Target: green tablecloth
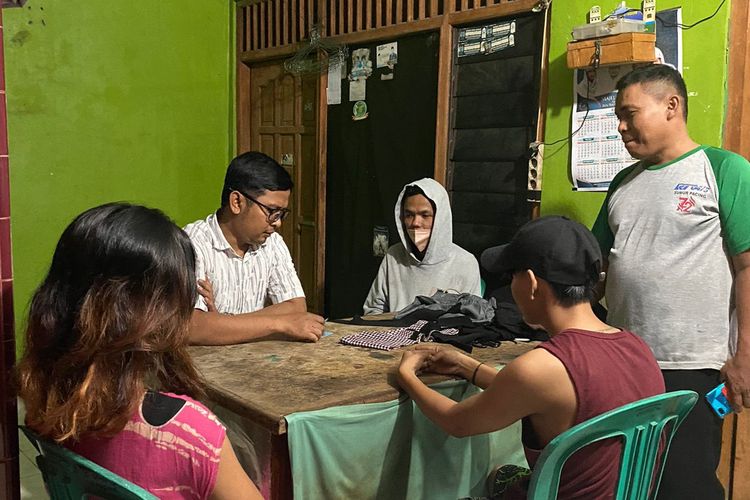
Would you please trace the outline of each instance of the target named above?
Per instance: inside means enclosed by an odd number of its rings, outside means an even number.
[[[520,422],[499,432],[466,438],[450,437],[429,421],[408,397],[396,401],[336,407],[317,411],[296,413],[287,416],[288,440],[295,499],[449,499],[484,494],[487,474],[495,465],[510,463],[527,466],[520,441],[521,433]],[[476,393],[479,389],[463,381],[449,381],[432,386],[453,400],[461,400]]]

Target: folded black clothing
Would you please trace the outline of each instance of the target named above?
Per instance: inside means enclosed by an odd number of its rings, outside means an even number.
[[[340,324],[351,325],[383,326],[392,327],[407,327],[415,322],[407,318],[408,319],[392,319],[370,320],[363,319],[363,316],[356,315],[350,319],[329,319],[328,321]]]
[[[424,340],[450,344],[465,351],[470,353],[473,347],[497,347],[502,340],[509,340],[514,338],[490,323],[482,324],[477,324],[469,317],[461,315],[456,316],[452,315],[423,322],[421,328],[414,330],[414,339],[420,338]],[[356,316],[350,320],[335,320],[336,323],[351,325],[383,326],[392,327],[409,327],[414,324],[412,320],[366,320]]]
[[[444,292],[438,292],[431,297],[420,296],[409,306],[398,313],[396,318],[385,320],[371,320],[356,316],[351,319],[330,321],[342,324],[353,325],[399,327],[409,327],[419,320],[426,320],[425,325],[415,333],[414,340],[418,339],[449,344],[470,353],[474,347],[498,347],[502,341],[511,341],[517,338],[527,338],[533,340],[549,340],[545,331],[532,328],[524,322],[522,315],[513,301],[509,285],[494,291],[489,301],[467,294],[451,294]],[[452,332],[455,328],[459,333]],[[450,330],[450,334],[443,333]]]
[[[542,341],[550,339],[548,335],[544,330],[535,329],[531,327],[524,321],[519,309],[513,300],[511,290],[509,285],[498,288],[490,293],[491,298],[495,301],[496,305],[495,314],[492,324],[513,338],[525,338]]]
[[[494,315],[494,301],[488,301],[480,297],[467,293],[451,293],[439,290],[430,296],[417,296],[411,304],[397,312],[396,319],[408,318],[412,320],[419,319],[432,320],[447,315],[459,315],[468,317],[473,321],[479,323],[490,322]]]
[[[531,328],[524,320],[515,303],[502,302],[497,304],[496,313],[492,325],[502,331],[505,336],[509,337],[508,340],[518,338],[527,338],[533,340],[548,340],[549,336],[544,330]]]

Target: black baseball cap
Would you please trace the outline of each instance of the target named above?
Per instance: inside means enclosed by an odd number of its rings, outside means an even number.
[[[550,282],[563,285],[575,286],[599,282],[602,262],[602,255],[597,241],[591,232],[583,225],[562,216],[545,216],[526,223],[516,233],[508,244],[489,248],[481,254],[481,263],[483,268],[492,273],[506,273],[530,269],[538,276]]]

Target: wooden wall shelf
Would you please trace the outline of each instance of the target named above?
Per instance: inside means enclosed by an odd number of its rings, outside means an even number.
[[[594,66],[594,56],[598,42],[600,45],[599,66],[607,65],[635,63],[646,63],[655,61],[655,33],[623,33],[597,38],[569,42],[567,48],[567,67],[572,68],[584,68]]]

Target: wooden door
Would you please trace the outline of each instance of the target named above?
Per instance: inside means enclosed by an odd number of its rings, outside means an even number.
[[[747,2],[731,2],[728,71],[728,105],[726,109],[723,147],[740,154],[746,158],[750,158],[750,81],[750,50],[747,41],[750,30],[750,8]],[[731,414],[726,417],[723,426],[723,435],[722,456],[718,473],[727,494],[727,499],[741,500],[750,498],[750,413],[746,410],[740,414]]]
[[[281,226],[280,232],[290,250],[307,298],[308,309],[315,311],[322,310],[322,284],[318,267],[323,252],[324,238],[319,238],[318,211],[318,135],[317,131],[318,89],[317,77],[303,78],[286,73],[280,61],[250,67],[249,73],[250,93],[250,148],[265,153],[278,161],[290,174],[294,182],[290,205],[291,213]]]
[[[541,66],[546,15],[542,13],[485,21],[473,27],[477,28],[500,22],[512,22],[516,25],[515,44],[492,54],[478,54],[458,57],[452,54],[453,73],[450,101],[449,151],[446,174],[446,186],[451,196],[454,227],[454,242],[477,256],[486,248],[508,242],[517,229],[531,218],[528,186],[528,152],[530,143],[538,139],[539,99],[542,82]],[[495,276],[483,275],[491,290],[498,286]]]

